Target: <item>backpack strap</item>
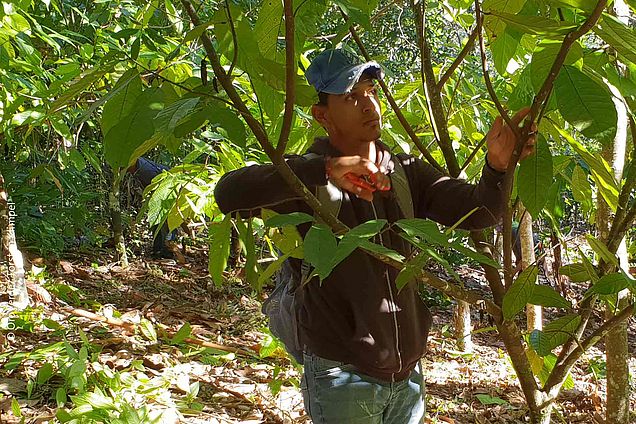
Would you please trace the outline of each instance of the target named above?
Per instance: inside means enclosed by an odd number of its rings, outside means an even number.
[[[401,161],[397,156],[394,156],[394,171],[391,175],[391,181],[398,205],[406,219],[411,219],[415,217],[413,201],[407,176]]]
[[[340,211],[343,200],[343,194],[341,190],[330,181],[327,181],[327,185],[323,186],[317,186],[315,195],[323,206],[333,215],[337,217]],[[302,156],[308,160],[317,158],[322,156],[315,153],[307,153]],[[317,216],[315,217],[320,221],[323,221]]]

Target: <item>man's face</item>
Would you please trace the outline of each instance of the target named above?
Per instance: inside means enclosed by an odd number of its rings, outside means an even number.
[[[327,105],[319,105],[315,107],[322,108],[321,119],[314,115],[327,130],[329,135],[353,143],[363,143],[378,140],[381,134],[381,110],[375,81],[371,79],[365,79],[358,82],[349,93],[338,95],[329,95]]]

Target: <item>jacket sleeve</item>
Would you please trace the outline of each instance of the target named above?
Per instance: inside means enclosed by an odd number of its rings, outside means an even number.
[[[241,216],[259,216],[261,208],[268,208],[280,213],[287,213],[309,209],[298,195],[290,188],[277,171],[273,164],[249,166],[226,173],[218,182],[214,191],[216,202],[223,213],[239,212]],[[302,156],[294,156],[286,159],[287,163],[304,184],[309,187],[321,185],[326,185],[325,158],[322,156],[309,158]]]
[[[414,171],[409,180],[415,183],[411,190],[414,195],[414,205],[417,217],[430,219],[447,226],[452,226],[474,209],[477,209],[461,223],[458,228],[474,230],[486,228],[497,224],[503,214],[504,204],[501,188],[504,174],[493,169],[487,163],[483,168],[480,180],[476,185],[468,183],[463,180],[445,176],[428,164],[418,159],[414,159],[408,167]]]

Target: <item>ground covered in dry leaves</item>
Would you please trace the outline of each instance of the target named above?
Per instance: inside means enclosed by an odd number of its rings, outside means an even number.
[[[17,399],[27,423],[53,422],[56,410],[55,387],[61,383],[54,378],[44,384],[27,387],[27,380],[37,380],[37,372],[49,356],[38,353],[45,347],[66,340],[77,349],[88,341],[89,360],[86,375],[107,369],[125,376],[131,384],[120,395],[133,406],[163,413],[161,422],[206,423],[275,423],[310,422],[304,412],[298,386],[299,372],[266,333],[266,322],[259,309],[265,295],[256,294],[236,275],[228,273],[225,287],[214,287],[207,275],[205,251],[186,255],[186,261],[135,259],[127,270],[112,264],[112,257],[88,258],[83,255],[61,261],[47,262],[31,258],[41,271],[36,281],[30,283],[31,293],[36,302],[29,319],[35,323],[30,329],[13,331],[15,338],[3,338],[0,359],[0,423],[20,422],[11,409],[12,398]],[[457,353],[451,334],[451,302],[433,293],[430,302],[435,321],[424,363],[427,391],[427,423],[508,423],[527,422],[523,397],[503,347],[486,320],[474,311],[475,349],[473,354]],[[594,348],[574,370],[574,389],[563,391],[553,418],[554,423],[593,423],[604,414],[603,354]],[[470,285],[479,286],[479,272],[466,267],[460,271]],[[177,334],[186,321],[190,326],[190,332]],[[636,375],[636,360],[631,360],[632,376]],[[632,342],[635,333],[633,319],[630,328]],[[636,395],[632,400],[632,410],[636,410]],[[157,334],[147,329],[149,321]]]

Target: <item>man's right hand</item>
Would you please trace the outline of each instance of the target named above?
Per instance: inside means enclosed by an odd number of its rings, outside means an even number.
[[[377,190],[385,191],[390,189],[390,178],[385,174],[386,170],[383,166],[378,167],[375,163],[359,156],[347,156],[345,157],[335,157],[327,159],[326,168],[329,180],[338,187],[370,202],[373,200],[373,192]]]

